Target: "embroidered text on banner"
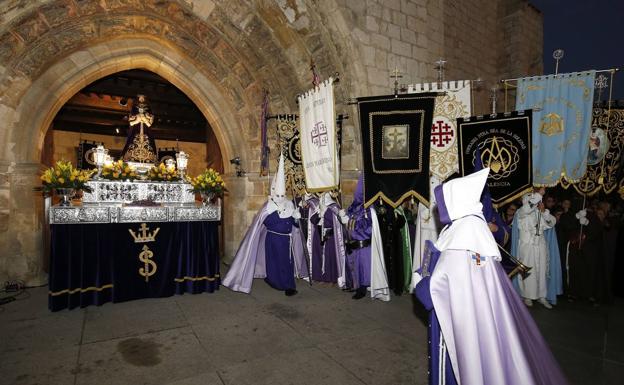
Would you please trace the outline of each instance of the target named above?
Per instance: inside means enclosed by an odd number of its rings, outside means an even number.
[[[468,119],[458,119],[458,134],[459,170],[462,176],[473,173],[477,161],[476,157],[480,155],[483,167],[490,167],[490,172],[487,182],[494,207],[498,207],[516,199],[532,188],[531,145],[531,126],[532,114],[529,110],[520,112],[483,117],[472,117]]]
[[[572,183],[578,182],[585,173],[587,165],[587,150],[589,142],[593,100],[595,71],[572,73],[519,79],[517,85],[516,110],[534,109],[532,134],[533,150],[533,166],[534,184],[540,186],[554,186],[563,178]]]
[[[307,190],[311,192],[331,190],[338,188],[339,180],[339,166],[337,156],[333,85],[333,79],[329,78],[318,86],[298,97],[299,108],[302,160]]]
[[[445,91],[445,93],[436,97],[431,133],[430,172],[441,180],[445,180],[451,175],[458,171],[458,158],[456,140],[457,133],[456,124],[458,118],[468,118],[471,114],[471,105],[470,80],[460,81],[438,82],[408,85],[408,93],[416,93]]]
[[[433,114],[434,104],[437,93],[413,95],[393,95],[358,98],[358,104],[361,132],[364,170],[364,184],[365,206],[369,206],[380,198],[393,207],[397,207],[404,199],[412,196],[428,206],[429,198],[429,166],[430,130]]]

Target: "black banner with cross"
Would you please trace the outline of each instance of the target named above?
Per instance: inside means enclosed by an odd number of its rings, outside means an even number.
[[[490,174],[487,181],[493,205],[498,207],[516,199],[531,189],[532,185],[532,173],[531,110],[517,112],[473,117],[457,120],[458,136],[459,168],[461,176],[473,173],[476,162],[476,157],[480,155],[483,166],[490,168]]]
[[[400,205],[406,198],[414,197],[424,204],[429,205],[429,159],[430,141],[434,104],[437,93],[424,93],[422,94],[392,95],[358,98],[358,106],[360,121],[363,154],[365,207],[367,207],[381,199],[393,207]]]

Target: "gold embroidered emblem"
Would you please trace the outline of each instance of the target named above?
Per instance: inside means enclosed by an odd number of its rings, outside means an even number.
[[[563,133],[564,129],[564,122],[563,118],[559,115],[555,113],[549,113],[541,119],[539,131],[543,134],[549,136],[557,135],[558,134]]]
[[[478,147],[482,149],[481,156],[481,161],[484,167],[489,167],[492,172],[489,176],[495,180],[508,177],[512,172],[516,170],[520,159],[519,152],[516,146],[509,140],[499,137],[494,136],[487,139]]]
[[[145,278],[145,282],[148,282],[150,277],[156,273],[157,269],[157,264],[151,259],[153,256],[153,252],[149,249],[147,245],[143,245],[142,251],[139,255],[139,260],[144,263],[143,267],[139,268],[139,274]]]
[[[153,242],[160,229],[161,228],[156,228],[153,233],[148,233],[149,229],[146,224],[147,223],[142,223],[140,228],[138,229],[139,235],[131,229],[127,229],[133,238],[135,243],[142,243]]]

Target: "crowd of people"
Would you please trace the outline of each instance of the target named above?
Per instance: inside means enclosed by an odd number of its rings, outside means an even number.
[[[541,212],[541,221],[538,227],[535,220],[521,221],[516,225],[525,227],[520,236],[524,242],[520,242],[517,252],[519,259],[535,269],[540,269],[539,260],[533,260],[529,255],[535,256],[541,252],[554,250],[558,253],[562,280],[563,295],[570,301],[581,300],[589,301],[595,305],[612,303],[614,295],[624,295],[622,288],[614,278],[624,266],[616,259],[617,249],[621,250],[623,241],[620,230],[624,212],[623,201],[617,197],[585,198],[571,191],[558,188],[546,189],[542,188],[524,196],[524,202],[520,200],[510,203],[501,209],[501,214],[506,224],[513,229],[515,217],[517,222],[520,217],[525,218],[532,209]],[[557,245],[549,245],[543,231],[553,227]],[[542,240],[528,239],[532,233],[538,233],[534,238],[541,236]],[[504,245],[509,252],[512,248],[512,241]],[[545,266],[545,272],[549,273],[553,266]],[[537,244],[541,244],[541,249],[530,249]],[[526,202],[532,196],[536,198],[533,202]]]

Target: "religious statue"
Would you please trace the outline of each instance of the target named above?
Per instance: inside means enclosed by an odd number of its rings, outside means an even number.
[[[139,94],[131,109],[131,113],[128,118],[130,128],[126,142],[121,156],[124,161],[143,163],[149,163],[154,164],[157,160],[156,146],[150,131],[150,128],[154,121],[154,117],[144,95]]]

